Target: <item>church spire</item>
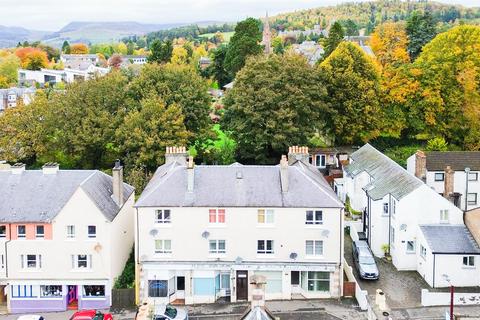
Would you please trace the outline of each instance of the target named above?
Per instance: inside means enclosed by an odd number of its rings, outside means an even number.
[[[263,32],[262,43],[260,44],[264,45],[264,52],[265,54],[269,54],[272,52],[271,41],[272,41],[271,36],[271,32],[270,28],[268,15],[268,11],[267,11],[263,26]]]

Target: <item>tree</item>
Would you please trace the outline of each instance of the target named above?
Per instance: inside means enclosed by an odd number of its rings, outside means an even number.
[[[70,54],[71,52],[71,48],[69,42],[66,40],[65,40],[62,45],[62,52],[65,54]]]
[[[236,73],[244,66],[248,56],[261,54],[263,48],[259,43],[262,38],[262,34],[260,30],[261,24],[259,20],[252,18],[247,18],[246,20],[239,22],[235,28],[235,32],[230,41],[225,59],[225,67],[233,79]]]
[[[232,79],[230,75],[226,69],[224,63],[226,55],[228,49],[226,45],[220,45],[217,49],[213,50],[212,55],[213,57],[212,62],[208,69],[209,74],[213,75],[214,79],[217,81],[220,88],[232,81]]]
[[[359,34],[359,29],[357,25],[353,20],[349,19],[344,22],[344,28],[346,37],[347,36],[358,36]]]
[[[0,76],[4,77],[5,81],[8,87],[11,84],[15,84],[17,81],[18,73],[18,69],[19,69],[21,65],[21,61],[17,56],[13,54],[10,54],[4,57],[0,57]]]
[[[60,58],[60,52],[58,49],[51,46],[40,43],[41,44],[37,45],[37,48],[42,50],[47,53],[47,56],[48,60],[53,61],[58,61]]]
[[[407,46],[408,40],[404,24],[389,22],[388,23],[384,23],[376,27],[374,32],[371,36],[370,45],[380,63],[384,66],[388,65],[397,66],[409,62],[409,57],[407,51]]]
[[[445,152],[443,151],[448,151],[448,144],[443,137],[437,137],[429,140],[428,139],[426,150],[429,151],[440,151]]]
[[[175,47],[173,50],[172,54],[171,61],[173,64],[179,64],[177,65],[187,64],[188,60],[188,53],[186,49],[182,47]]]
[[[184,124],[184,117],[180,106],[176,104],[166,105],[157,95],[154,94],[142,100],[140,108],[129,113],[125,118],[123,123],[116,131],[117,144],[121,153],[126,155],[125,161],[131,166],[141,167],[145,166],[148,171],[153,171],[160,165],[164,163],[165,150],[167,146],[180,145],[186,145],[189,135]]]
[[[127,55],[133,55],[135,50],[135,43],[132,41],[128,41],[127,46]]]
[[[121,55],[117,54],[114,54],[108,61],[109,66],[110,66],[114,68],[120,68],[121,64],[123,63],[123,59]]]
[[[40,50],[33,50],[33,51],[27,54],[23,63],[22,66],[24,69],[33,70],[40,70],[41,68],[45,68],[48,64],[48,57],[46,53],[44,51]]]
[[[123,42],[119,42],[115,45],[114,50],[114,52],[121,55],[126,55],[128,51],[127,45]]]
[[[431,14],[427,10],[423,15],[416,11],[412,13],[412,14],[407,21],[406,27],[406,31],[408,36],[408,52],[412,61],[416,59],[421,52],[422,48],[435,37],[436,33],[437,34],[435,21]]]
[[[169,40],[163,42],[157,39],[157,40],[153,41],[150,47],[151,52],[148,58],[148,62],[166,63],[170,61],[173,53],[173,45],[171,41]]]
[[[209,116],[210,108],[210,98],[207,92],[208,88],[207,82],[190,66],[184,65],[162,64],[148,64],[143,67],[141,72],[130,84],[129,93],[134,100],[139,101],[149,97],[153,91],[168,105],[177,104],[181,109],[184,115],[187,130],[198,135],[210,128],[210,120]]]
[[[325,42],[325,52],[323,57],[326,58],[330,55],[343,40],[345,36],[344,31],[342,26],[338,21],[334,23],[330,29],[328,37]]]
[[[83,43],[75,43],[77,44],[72,44],[70,47],[70,53],[73,54],[87,54],[89,53],[89,49],[87,45]]]
[[[328,111],[323,114],[326,127],[326,133],[333,136],[335,143],[344,144],[364,143],[376,137],[380,134],[382,114],[379,101],[380,91],[380,69],[371,58],[365,54],[359,46],[350,42],[341,42],[329,57],[320,64],[319,69],[323,84],[327,90]]]
[[[225,113],[222,122],[222,127],[230,133],[232,138],[237,142],[237,154],[240,161],[260,163],[277,163],[281,154],[285,152],[289,145],[305,145],[321,125],[319,121],[321,113],[326,110],[324,103],[325,93],[324,87],[318,84],[318,75],[302,56],[285,54],[285,55],[258,56],[249,58],[245,66],[237,75],[235,85],[227,94],[225,100]]]
[[[458,145],[469,150],[480,150],[480,141],[479,137],[480,129],[480,56],[479,46],[480,40],[480,26],[461,25],[438,35],[429,43],[425,46],[413,66],[416,78],[419,82],[419,87],[410,104],[409,114],[411,130],[415,133],[430,136],[443,136],[448,143]]]
[[[281,37],[275,37],[272,41],[272,45],[274,53],[277,54],[283,54],[284,52],[284,48],[283,41]]]

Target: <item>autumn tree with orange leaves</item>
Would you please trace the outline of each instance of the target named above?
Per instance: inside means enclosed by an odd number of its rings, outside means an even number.
[[[77,44],[72,44],[70,47],[70,53],[73,54],[87,54],[89,53],[89,49],[87,45],[83,43],[75,43]]]

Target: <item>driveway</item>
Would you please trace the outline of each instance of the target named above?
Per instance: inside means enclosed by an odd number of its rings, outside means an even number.
[[[380,274],[379,280],[373,281],[364,280],[360,279],[358,272],[353,262],[352,249],[352,241],[349,235],[345,235],[345,258],[348,264],[353,267],[355,277],[363,290],[367,290],[372,302],[375,302],[376,289],[381,289],[385,294],[390,308],[412,308],[421,306],[421,289],[425,288],[430,289],[430,287],[420,275],[415,271],[398,271],[391,262],[387,262],[385,259],[375,258]]]

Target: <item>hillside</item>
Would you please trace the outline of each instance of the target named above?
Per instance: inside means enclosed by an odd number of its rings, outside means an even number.
[[[450,5],[431,1],[419,0],[415,1],[389,0],[379,0],[377,1],[352,3],[354,2],[340,4],[336,6],[321,7],[317,8],[298,11],[278,15],[271,18],[273,27],[278,30],[289,30],[311,28],[316,24],[320,24],[325,27],[333,20],[345,20],[350,19],[357,23],[361,28],[371,28],[375,25],[384,21],[391,20],[397,21],[406,19],[412,12],[417,10],[422,12],[426,10],[430,11],[435,18],[440,22],[449,22],[458,19],[471,20],[480,18],[480,8],[468,8],[458,5]]]
[[[34,41],[43,38],[48,32],[41,31],[29,30],[24,28],[18,27],[9,27],[0,25],[0,48],[5,47],[9,47],[16,46],[18,42],[29,41]]]

